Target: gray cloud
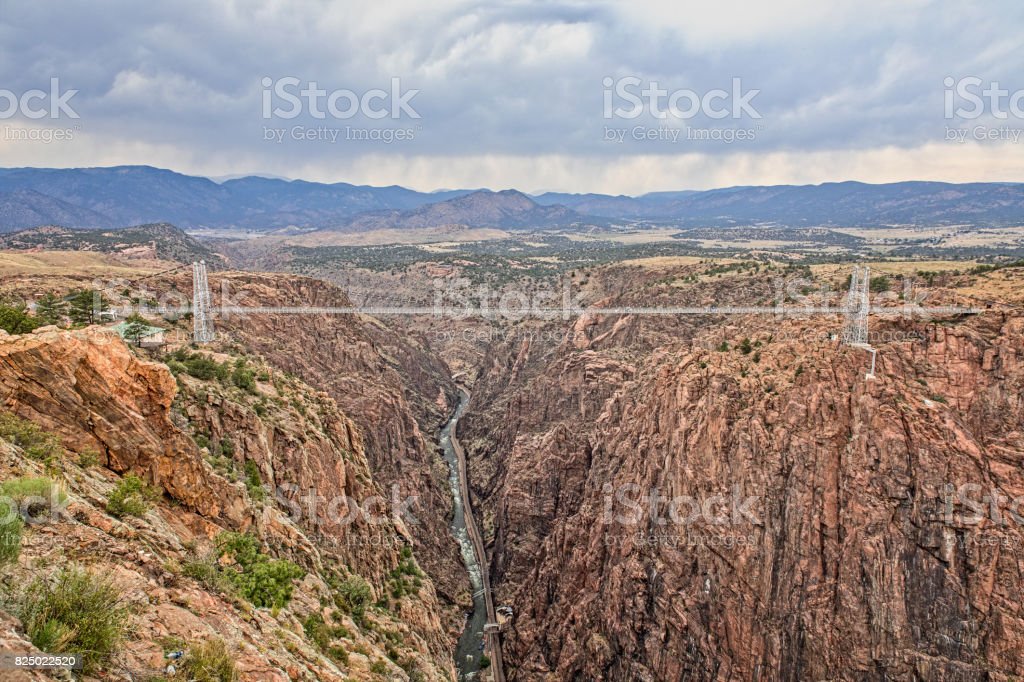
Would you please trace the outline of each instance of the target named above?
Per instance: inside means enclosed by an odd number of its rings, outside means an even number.
[[[460,169],[471,185],[502,183],[502,159],[537,159],[549,188],[585,190],[581,183],[614,174],[580,171],[585,167],[665,157],[665,166],[689,169],[667,180],[698,186],[701,166],[746,164],[734,175],[737,183],[751,180],[742,169],[767,168],[769,158],[784,159],[786,167],[830,155],[862,158],[884,150],[906,150],[903,159],[943,157],[920,151],[943,141],[943,77],[976,75],[1014,90],[1024,88],[1023,6],[1010,0],[982,3],[812,1],[746,2],[555,3],[417,2],[204,2],[188,0],[160,5],[132,2],[0,2],[0,88],[17,92],[46,87],[52,77],[79,91],[73,101],[81,116],[77,138],[63,147],[0,143],[5,164],[66,165],[142,162],[210,174],[256,171],[354,181],[376,180],[373,165],[395,171],[395,181],[422,185],[447,173],[427,170],[430,163]],[[718,120],[697,116],[689,125],[705,129],[753,129],[755,140],[725,141],[606,140],[606,127],[655,129],[664,122],[647,115],[635,120],[604,119],[602,79],[630,76],[673,90],[729,89],[734,78],[761,92],[752,100],[762,119]],[[264,120],[261,115],[262,77],[314,80],[327,89],[388,89],[392,78],[420,92],[411,100],[421,119]],[[265,141],[264,127],[291,129],[294,125],[365,130],[395,127],[412,130],[413,140]],[[979,163],[978,150],[947,144],[948,164]],[[34,126],[38,122],[16,119],[0,124]],[[715,166],[713,176],[728,180],[730,174]],[[668,120],[669,127],[685,131],[681,122]],[[993,158],[1007,152],[990,145]]]

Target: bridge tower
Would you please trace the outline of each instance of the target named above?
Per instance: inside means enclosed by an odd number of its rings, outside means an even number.
[[[870,283],[870,271],[868,267],[862,267],[854,266],[849,289],[846,300],[845,311],[846,322],[842,337],[844,342],[848,345],[866,350],[871,353],[871,366],[866,375],[866,379],[875,379],[875,373],[877,351],[869,344],[868,321],[870,309],[869,289]]]
[[[193,262],[193,296],[192,307],[194,330],[194,343],[208,343],[213,341],[215,336],[212,321],[210,317],[210,294],[205,261]]]

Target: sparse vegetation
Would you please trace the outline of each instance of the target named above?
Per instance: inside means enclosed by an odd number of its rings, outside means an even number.
[[[352,575],[344,580],[334,584],[334,599],[337,606],[352,617],[356,623],[362,625],[364,621],[366,607],[372,603],[372,591],[370,586],[364,579],[357,575]]]
[[[23,524],[22,520],[15,505],[5,500],[0,500],[0,566],[16,561],[20,555]]]
[[[182,563],[181,568],[182,575],[194,579],[208,591],[234,597],[237,593],[234,584],[216,562],[216,557],[188,559]]]
[[[233,532],[224,532],[218,538],[218,548],[222,556],[228,557],[234,563],[223,569],[228,578],[238,590],[239,594],[257,607],[266,608],[282,608],[290,601],[294,587],[294,581],[303,577],[305,573],[300,567],[287,560],[276,560],[261,552],[258,540],[252,535]]]
[[[351,634],[342,626],[332,627],[327,625],[320,613],[310,613],[303,621],[303,629],[307,639],[323,653],[336,662],[343,663],[348,663],[348,653],[343,647],[331,644],[333,640]]]
[[[258,467],[255,461],[251,460],[247,460],[244,466],[245,472],[245,484],[250,497],[253,501],[260,502],[264,500],[267,495],[263,489]]]
[[[227,645],[221,638],[212,637],[195,644],[189,646],[180,668],[174,679],[188,680],[190,682],[235,682],[239,677],[235,662],[235,657]]]
[[[22,448],[28,457],[45,463],[49,466],[55,464],[63,453],[63,449],[59,437],[55,434],[44,430],[34,423],[7,412],[0,412],[0,437],[16,446]]]
[[[100,455],[95,449],[87,449],[79,453],[78,461],[80,466],[83,468],[89,468],[97,466],[100,462]]]
[[[869,287],[870,292],[875,293],[881,293],[890,290],[890,281],[887,275],[878,275],[870,278]]]
[[[121,595],[110,579],[78,568],[69,568],[61,571],[51,580],[41,577],[36,579],[18,599],[15,610],[33,644],[41,650],[51,653],[77,652],[83,655],[83,673],[92,674],[101,669],[119,645],[129,621],[129,612],[121,602]]]
[[[152,504],[159,496],[159,492],[146,484],[143,480],[136,476],[130,474],[125,476],[108,498],[106,508],[109,513],[120,518],[128,516],[142,516],[151,509]]]

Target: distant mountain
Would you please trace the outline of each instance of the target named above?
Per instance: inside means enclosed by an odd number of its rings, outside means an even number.
[[[215,269],[223,264],[223,258],[175,226],[162,223],[135,226],[113,230],[73,229],[56,226],[46,226],[0,235],[0,248],[20,250],[67,250],[130,254],[186,263],[204,259]]]
[[[532,197],[540,205],[562,205],[584,214],[617,218],[645,218],[657,213],[661,208],[696,192],[692,190],[685,191],[649,193],[638,198],[619,194],[615,196],[591,193],[579,194],[548,192]]]
[[[1024,224],[1024,185],[1004,183],[955,184],[931,182],[906,182],[877,185],[854,182],[799,186],[736,187],[681,194],[661,193],[640,197],[636,200],[644,205],[643,213],[607,214],[611,217],[642,217],[654,220],[668,220],[697,225],[747,224],[765,222],[793,225],[873,226],[895,224]]]
[[[353,230],[462,223],[474,227],[541,228],[575,223],[600,224],[620,221],[643,220],[683,226],[747,225],[765,223],[799,226],[875,226],[893,224],[933,225],[958,223],[981,225],[1024,224],[1024,184],[908,182],[877,185],[851,182],[799,185],[734,187],[702,191],[654,192],[637,197],[547,192],[532,198],[518,191],[458,190],[424,193],[397,186],[375,187],[339,183],[329,184],[251,176],[219,182],[146,166],[123,166],[108,168],[58,169],[0,169],[0,233],[41,224],[111,228],[168,221],[185,229],[203,228],[265,230],[288,228]]]
[[[318,227],[340,224],[360,213],[373,210],[405,210],[469,193],[459,190],[441,193],[422,193],[400,187],[367,187],[343,183],[327,184],[256,177],[249,177],[217,183],[212,180],[145,166],[122,166],[107,168],[60,169],[0,169],[0,194],[12,195],[6,206],[10,221],[0,212],[0,232],[47,223],[61,224],[70,227],[119,227],[149,223],[168,222],[187,228],[211,227],[267,230],[291,226]],[[35,192],[55,202],[54,207],[63,207],[66,215],[60,219],[42,219],[27,223],[43,200],[19,192]],[[78,216],[69,207],[85,211]]]
[[[410,229],[457,225],[511,229],[557,227],[583,221],[587,218],[561,205],[543,206],[521,192],[514,190],[499,191],[479,190],[470,194],[427,205],[417,209],[406,211],[382,211],[366,213],[355,218],[346,225],[346,231],[365,231],[377,229],[396,228]]]
[[[94,211],[62,201],[29,189],[22,189],[9,192],[0,193],[0,232],[19,229],[46,224],[65,224],[86,227],[100,227],[109,222],[106,217]]]

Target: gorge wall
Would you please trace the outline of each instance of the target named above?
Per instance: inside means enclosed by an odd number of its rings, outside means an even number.
[[[478,376],[463,432],[478,507],[484,511],[498,601],[515,607],[514,624],[504,638],[509,679],[711,680],[728,679],[1009,679],[1024,672],[1020,607],[1024,516],[1012,517],[1010,501],[1024,492],[1024,317],[996,310],[982,316],[924,321],[877,321],[875,330],[895,340],[880,342],[877,379],[864,380],[868,354],[830,339],[839,319],[585,317],[560,330],[555,344],[527,334],[491,349]],[[700,285],[709,301],[759,303],[772,295],[763,278]],[[618,280],[603,303],[622,305],[658,299],[657,275],[635,274]],[[998,522],[986,505],[998,495]],[[671,499],[678,500],[675,518],[667,510]],[[650,492],[660,496],[652,513]]]

